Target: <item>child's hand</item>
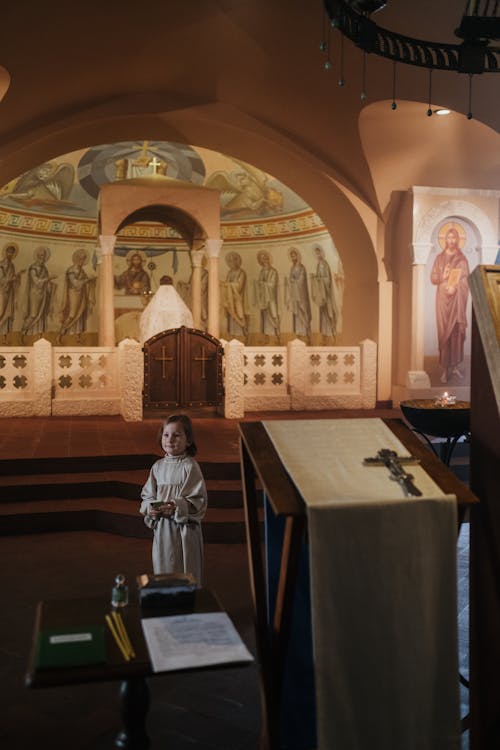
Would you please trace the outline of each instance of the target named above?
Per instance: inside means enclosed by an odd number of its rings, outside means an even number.
[[[166,503],[158,504],[150,504],[148,514],[154,519],[162,517],[166,517],[168,518],[174,515],[177,506],[174,501],[167,501]]]
[[[171,500],[166,503],[162,506],[163,510],[163,515],[167,517],[168,518],[172,517],[175,513],[177,506],[176,502]]]

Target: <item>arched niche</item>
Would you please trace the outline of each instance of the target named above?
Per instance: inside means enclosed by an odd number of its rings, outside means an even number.
[[[101,345],[110,346],[115,344],[113,302],[114,282],[112,262],[114,248],[118,232],[126,226],[139,221],[157,221],[173,226],[187,243],[193,260],[204,247],[208,260],[209,288],[208,332],[215,337],[219,337],[218,255],[222,244],[220,222],[220,197],[218,191],[175,180],[159,175],[148,178],[140,178],[124,180],[101,186],[98,203],[98,227],[101,256],[100,285],[100,323],[99,340]],[[201,258],[197,256],[193,266],[192,287],[195,327],[197,323],[201,285]]]
[[[123,180],[102,186],[99,195],[98,224],[99,234],[107,236],[114,235],[129,217],[140,211],[144,212],[153,207],[163,207],[173,215],[178,208],[178,217],[183,216],[191,217],[193,224],[201,227],[204,237],[220,239],[220,196],[218,191],[158,175],[153,177]]]
[[[500,192],[491,190],[477,190],[413,187],[413,207],[414,223],[412,249],[413,253],[412,282],[410,363],[406,386],[411,390],[435,388],[442,391],[443,382],[462,398],[468,398],[470,382],[469,378],[470,320],[466,335],[465,357],[462,377],[451,383],[438,380],[433,360],[438,358],[438,346],[436,337],[434,357],[429,355],[429,342],[433,337],[431,329],[435,324],[435,288],[430,283],[430,273],[435,257],[440,251],[438,236],[440,229],[450,223],[462,228],[464,239],[464,249],[471,272],[477,263],[494,264],[498,248],[495,228],[498,218]],[[470,319],[470,300],[467,313]]]

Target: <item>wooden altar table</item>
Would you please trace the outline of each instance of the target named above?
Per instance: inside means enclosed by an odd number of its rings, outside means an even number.
[[[314,671],[318,717],[318,748],[325,750],[340,725],[340,736],[347,737],[351,732],[350,750],[367,747],[357,729],[364,721],[377,723],[377,700],[393,702],[388,711],[398,712],[399,695],[384,683],[384,673],[394,678],[397,690],[397,681],[414,677],[420,684],[420,691],[426,691],[425,674],[426,664],[413,664],[412,659],[421,660],[423,655],[435,671],[436,680],[440,683],[441,695],[432,695],[435,685],[424,701],[431,711],[415,711],[416,717],[438,725],[437,731],[451,734],[447,745],[441,739],[439,749],[458,747],[459,736],[458,695],[458,651],[456,645],[456,581],[455,554],[456,522],[461,523],[468,507],[478,500],[400,420],[373,420],[382,423],[382,432],[387,429],[399,446],[420,459],[421,467],[417,470],[426,474],[426,496],[428,487],[435,485],[437,492],[431,492],[431,498],[402,498],[395,502],[394,509],[400,504],[407,519],[401,527],[412,545],[413,529],[418,532],[425,554],[414,554],[418,570],[407,574],[411,584],[416,586],[415,592],[402,596],[408,611],[398,608],[401,592],[392,592],[387,580],[378,580],[375,566],[373,576],[365,576],[372,607],[347,620],[348,628],[353,629],[351,641],[348,634],[337,638],[342,626],[342,615],[360,603],[349,600],[350,582],[343,587],[342,602],[337,601],[341,590],[328,564],[324,590],[315,578],[318,573],[311,570],[313,600],[320,601],[335,622],[335,640],[318,643],[328,630],[328,624],[315,622],[315,666]],[[313,515],[307,510],[301,493],[287,471],[283,460],[263,422],[240,423],[240,443],[251,585],[255,612],[256,635],[261,674],[261,690],[263,714],[263,730],[262,747],[276,749],[281,746],[283,729],[281,718],[285,673],[290,677],[289,663],[291,656],[288,650],[299,571],[304,555],[304,543],[323,526],[327,529],[322,550],[331,548],[328,535],[337,533],[335,515],[324,523],[322,517]],[[354,660],[344,659],[345,652],[360,647],[366,654],[381,649],[381,655],[391,648],[392,639],[399,637],[398,622],[401,630],[408,629],[408,641],[397,644],[399,649],[393,671],[381,665],[380,690],[370,693],[370,706],[363,707],[363,690],[357,695],[358,705],[350,706],[346,712],[333,695],[325,698],[324,691],[343,689],[343,677],[348,684]],[[282,521],[282,538],[280,543],[278,572],[274,591],[267,567],[274,553],[266,547],[266,563],[263,559],[257,513],[259,497],[256,481],[262,489],[271,516]],[[412,602],[416,596],[422,607],[430,609],[431,634],[435,626],[441,640],[430,644],[415,636],[422,624]],[[429,520],[430,535],[421,524],[419,508],[423,508],[422,516],[440,505],[445,509],[437,524]],[[287,422],[286,430],[306,454],[309,447],[301,442],[302,419]],[[378,523],[376,514],[361,507],[357,513],[359,530],[366,526],[362,520],[367,517],[370,523]],[[376,737],[372,730],[370,748],[390,747],[390,737]],[[427,745],[419,733],[419,726],[414,726],[411,731],[419,748],[438,747],[431,742]],[[444,706],[444,725],[432,715],[434,699]],[[404,548],[405,541],[398,538],[397,523],[389,537],[396,540],[395,553]],[[390,482],[385,466],[380,471],[386,471],[389,497],[401,489],[395,482]],[[321,429],[321,422],[368,422],[372,420],[314,420],[315,429]],[[375,633],[382,643],[363,643],[364,623],[369,640]],[[365,474],[374,469],[359,465],[364,478],[370,483],[376,477]],[[380,584],[385,607],[378,605],[376,588]],[[401,661],[410,662],[404,674],[396,676]],[[359,568],[359,549],[353,553],[353,570]],[[323,660],[331,658],[333,669],[321,667]],[[438,526],[442,530],[445,543],[441,544],[439,534],[433,532]],[[357,543],[365,544],[369,537],[364,531]],[[334,547],[342,550],[342,539],[338,534]],[[364,570],[370,570],[370,559],[363,560]],[[363,583],[357,580],[358,594],[363,594]],[[396,731],[406,732],[403,719]],[[422,473],[408,469],[422,481]],[[381,515],[385,523],[392,513],[391,509],[388,516]],[[387,512],[387,503],[383,501],[383,514]],[[422,582],[423,595],[419,588],[419,575]],[[315,485],[315,476],[306,481]],[[373,631],[373,621],[381,623]],[[411,746],[398,744],[398,750]],[[411,568],[412,556],[405,563]],[[333,736],[328,725],[334,723]],[[334,549],[333,560],[339,565]],[[337,744],[340,750],[349,745]],[[377,453],[378,446],[368,453]],[[380,473],[375,483],[382,481]],[[424,682],[418,675],[424,672]],[[391,620],[390,606],[394,609]],[[356,522],[350,528],[356,529]]]

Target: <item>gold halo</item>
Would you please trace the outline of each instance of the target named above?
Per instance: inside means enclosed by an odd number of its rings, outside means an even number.
[[[19,249],[17,243],[11,242],[7,242],[2,249],[2,255],[4,259],[6,256],[6,251],[8,247],[13,247],[15,250],[13,257],[14,258],[18,255]]]
[[[41,245],[36,248],[33,252],[33,258],[35,261],[37,257],[37,253],[41,250],[43,250],[45,254],[45,262],[49,260],[51,256],[51,251],[49,247],[47,246]]]
[[[130,266],[132,262],[132,257],[136,255],[140,256],[143,264],[147,262],[147,259],[143,251],[139,250],[130,250],[125,257],[127,265]]]
[[[438,241],[440,246],[444,251],[446,244],[446,236],[451,228],[457,231],[459,238],[459,248],[462,249],[466,244],[467,238],[466,233],[462,225],[456,222],[446,222],[440,229],[438,235]]]
[[[264,255],[268,257],[270,265],[271,263],[272,265],[272,257],[269,251],[265,250],[260,250],[257,254],[257,259],[259,263],[261,262],[260,259]]]
[[[295,252],[297,256],[297,260],[301,263],[302,259],[300,251],[294,246],[293,246],[289,248],[288,253],[289,258],[291,259],[291,253],[294,252]]]
[[[87,250],[83,248],[79,248],[74,251],[72,255],[72,259],[73,263],[76,263],[76,257],[82,253],[83,253],[84,257],[84,265],[88,262],[89,258],[88,252]]]

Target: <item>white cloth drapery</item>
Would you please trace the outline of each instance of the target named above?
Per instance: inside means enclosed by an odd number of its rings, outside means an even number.
[[[309,533],[314,661],[316,689],[318,750],[458,750],[460,739],[456,589],[456,498],[443,493],[420,466],[410,468],[423,497],[405,497],[401,487],[390,479],[386,467],[363,467],[363,459],[383,448],[393,449],[401,456],[409,454],[389,428],[379,419],[271,421],[263,423],[286,469],[306,503]]]

